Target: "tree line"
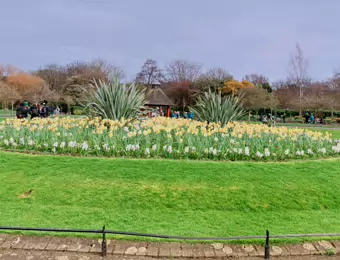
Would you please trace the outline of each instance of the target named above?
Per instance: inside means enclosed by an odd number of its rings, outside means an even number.
[[[225,68],[212,68],[205,71],[202,65],[184,60],[176,60],[161,68],[155,60],[147,59],[133,80],[139,85],[148,87],[155,82],[160,82],[163,90],[174,102],[178,110],[185,110],[196,102],[198,96],[210,90],[225,95],[241,96],[244,107],[249,111],[263,109],[289,109],[298,111],[300,115],[307,110],[316,112],[325,110],[334,111],[340,110],[340,71],[334,73],[332,78],[314,82],[308,74],[308,61],[298,43],[294,53],[291,57],[290,66],[290,72],[285,79],[271,83],[266,75],[258,74],[247,74],[241,80],[237,80]],[[82,103],[91,92],[91,83],[94,79],[108,82],[117,77],[124,80],[125,76],[123,69],[104,60],[96,60],[88,62],[77,61],[63,66],[52,64],[44,66],[32,72],[25,72],[13,66],[5,65],[0,65],[0,102],[4,108],[8,108],[23,100],[34,102],[45,100],[64,103],[69,105]]]

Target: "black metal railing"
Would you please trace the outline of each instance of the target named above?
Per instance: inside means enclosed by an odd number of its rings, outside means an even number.
[[[270,259],[270,239],[287,238],[293,238],[316,237],[340,237],[340,233],[326,234],[298,234],[278,235],[274,235],[270,236],[268,229],[265,236],[244,236],[222,237],[191,237],[177,236],[165,235],[142,233],[107,230],[105,225],[101,230],[66,229],[44,228],[9,227],[7,226],[0,226],[0,230],[21,231],[53,232],[66,233],[75,233],[102,234],[102,241],[101,245],[102,249],[101,254],[104,258],[107,254],[107,243],[106,236],[107,234],[118,235],[130,236],[143,237],[163,239],[182,240],[193,241],[231,241],[244,240],[261,239],[265,239],[265,246],[264,259]]]

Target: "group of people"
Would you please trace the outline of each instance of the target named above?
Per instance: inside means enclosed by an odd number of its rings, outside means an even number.
[[[263,115],[261,119],[261,122],[264,124],[270,124],[275,121],[275,117],[271,114],[270,113],[267,115]]]
[[[47,102],[42,102],[41,104],[37,103],[33,104],[29,106],[28,102],[23,102],[25,103],[22,103],[18,106],[16,111],[16,115],[18,119],[24,119],[28,118],[29,114],[31,117],[31,119],[39,117],[44,118],[45,118],[51,115],[58,114],[60,113],[60,108],[58,107],[56,108],[47,106]]]
[[[190,119],[194,119],[194,113],[192,112],[183,112],[181,116],[181,113],[178,111],[174,111],[172,114],[172,118],[179,118]]]

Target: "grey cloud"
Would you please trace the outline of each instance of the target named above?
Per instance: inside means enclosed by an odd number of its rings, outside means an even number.
[[[53,62],[62,64],[76,60],[88,60],[96,58],[105,58],[115,64],[122,66],[132,79],[146,58],[153,58],[163,64],[175,59],[186,59],[203,64],[207,67],[224,67],[240,78],[246,73],[258,72],[267,75],[274,80],[287,76],[289,55],[294,50],[295,42],[299,41],[310,61],[310,74],[318,79],[330,76],[334,68],[340,66],[340,37],[337,33],[339,21],[340,2],[336,0],[321,1],[315,0],[276,0],[262,0],[258,1],[248,0],[231,1],[219,0],[101,0],[2,0],[2,11],[0,22],[3,31],[0,52],[1,62],[14,64],[28,70],[34,69],[44,64]]]

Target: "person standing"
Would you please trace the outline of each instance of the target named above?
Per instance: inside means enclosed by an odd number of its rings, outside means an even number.
[[[33,104],[30,108],[30,111],[29,112],[31,116],[31,120],[32,119],[39,116],[37,104]]]
[[[284,113],[282,117],[284,125],[286,122],[286,114]]]
[[[48,109],[45,103],[43,103],[41,108],[40,111],[40,116],[44,118],[48,117]]]
[[[305,123],[308,124],[310,116],[308,111],[307,113],[306,111],[305,118]]]

